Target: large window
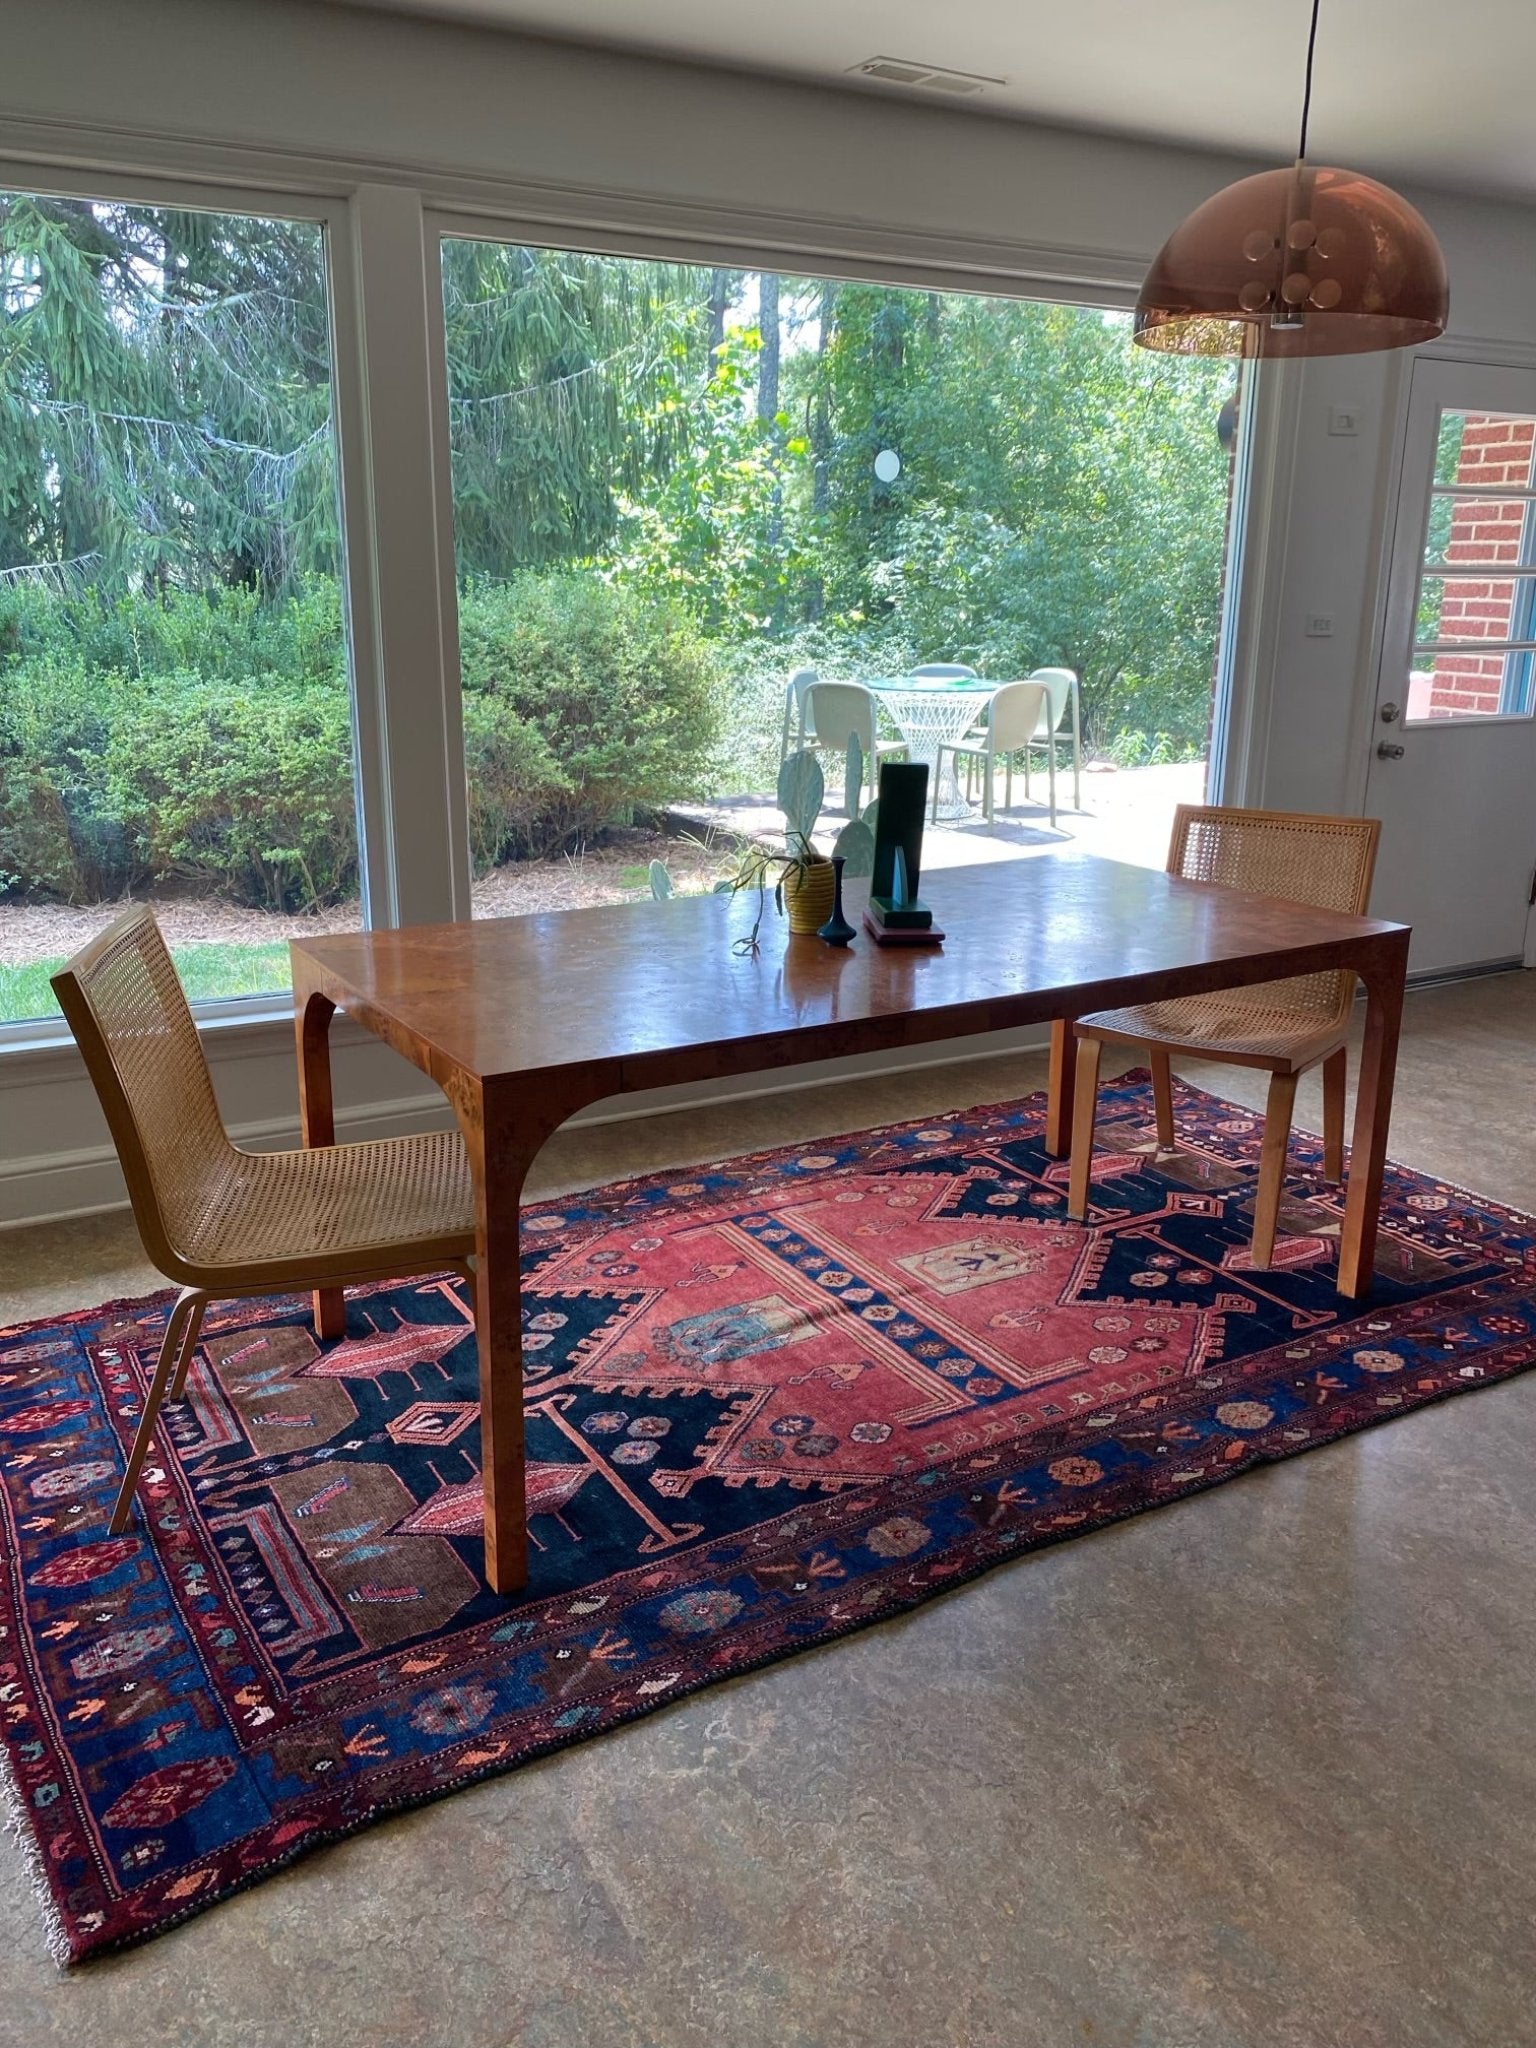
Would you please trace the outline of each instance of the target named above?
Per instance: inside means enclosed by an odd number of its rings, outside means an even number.
[[[49,972],[129,900],[153,901],[192,996],[217,1002],[286,990],[288,936],[360,918],[351,711],[341,592],[328,298],[323,230],[311,222],[8,192],[0,195],[0,1023],[53,1014]]]
[[[1536,657],[1536,417],[1448,408],[1441,410],[1425,543],[1407,710],[1409,720],[1456,720],[1497,716],[1529,716],[1533,710],[1533,661]]]
[[[1084,776],[1074,805],[1069,711],[1063,709],[1056,826],[1048,822],[1042,749],[1026,801],[1019,759],[1013,809],[989,825],[959,791],[926,862],[993,856],[981,836],[1025,854],[1080,843],[1161,863],[1173,803],[1202,795],[1227,530],[1234,367],[1135,351],[1126,315],[1054,304],[685,266],[450,236],[441,249],[475,910],[489,915],[646,894],[648,862],[660,857],[679,888],[706,888],[730,867],[732,842],[771,831],[789,676],[888,684],[922,663],[960,664],[999,682],[1062,666],[1080,677]],[[890,688],[876,699],[876,737],[900,740],[902,702]],[[824,754],[829,837],[844,806],[844,768]]]

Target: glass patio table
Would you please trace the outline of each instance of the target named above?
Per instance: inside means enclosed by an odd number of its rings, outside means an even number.
[[[940,819],[963,820],[973,816],[973,807],[962,793],[952,754],[939,768],[939,748],[962,738],[976,721],[1000,685],[981,678],[936,678],[900,676],[873,679],[864,684],[885,706],[907,747],[909,760],[926,762],[937,779],[937,815]]]

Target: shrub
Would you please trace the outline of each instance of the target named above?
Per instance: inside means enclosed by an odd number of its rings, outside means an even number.
[[[100,900],[147,882],[177,881],[262,907],[295,909],[337,900],[357,885],[348,698],[339,682],[314,685],[280,676],[212,680],[194,673],[132,675],[49,659],[19,664],[4,675],[0,718],[0,871],[11,885],[77,902]]]
[[[344,688],[273,675],[214,681],[179,672],[142,680],[131,693],[123,691],[103,761],[107,807],[121,821],[139,863],[155,880],[173,880],[273,910],[300,910],[340,900],[357,888],[357,855],[349,706]]]
[[[14,667],[0,677],[0,887],[24,889],[81,904],[119,893],[133,878],[124,834],[108,809],[104,785],[103,759],[113,720],[112,689],[121,679],[92,676],[78,660],[49,655]]]
[[[461,596],[460,633],[467,747],[471,750],[472,837],[481,866],[511,857],[546,855],[583,841],[642,809],[707,792],[720,721],[718,660],[712,647],[679,610],[644,594],[608,585],[591,571],[558,570],[500,585],[474,584]]]
[[[267,673],[318,687],[343,682],[346,674],[340,591],[335,579],[318,577],[276,602],[264,601],[257,589],[233,585],[203,592],[171,589],[162,594],[107,591],[98,586],[65,595],[26,580],[0,587],[0,664],[51,659],[91,671],[109,671],[139,679],[179,671],[238,682]]]
[[[31,586],[0,597],[0,888],[83,903],[166,881],[261,907],[291,910],[336,901],[357,887],[357,853],[348,696],[337,588],[326,582],[267,607],[246,590],[150,597],[58,596]],[[472,849],[477,868],[587,840],[636,809],[699,793],[706,787],[719,724],[717,660],[697,631],[664,603],[608,587],[594,573],[560,572],[463,595],[464,717]]]

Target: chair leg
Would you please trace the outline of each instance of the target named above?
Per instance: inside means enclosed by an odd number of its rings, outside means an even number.
[[[1081,812],[1081,727],[1079,687],[1075,679],[1072,688],[1073,772],[1074,810]]]
[[[1010,753],[1005,759],[1005,812],[1010,811],[1012,807],[1012,773],[1013,757]]]
[[[1094,1038],[1080,1037],[1077,1043],[1076,1071],[1069,1180],[1068,1217],[1079,1222],[1086,1220],[1089,1200],[1093,1143],[1102,1043]]]
[[[111,1535],[123,1533],[131,1517],[133,1496],[141,1473],[194,1306],[200,1317],[207,1298],[198,1290],[188,1288],[180,1294],[170,1313],[156,1367],[109,1524]]]
[[[1149,1062],[1152,1073],[1157,1135],[1160,1148],[1171,1150],[1176,1146],[1173,1106],[1170,1055],[1165,1049],[1149,1048]]]
[[[931,791],[931,822],[936,825],[938,821],[938,808],[939,784],[942,767],[944,749],[941,743],[936,749]]]
[[[1339,1182],[1343,1177],[1343,1167],[1347,1062],[1346,1049],[1341,1047],[1325,1059],[1322,1071],[1324,1120],[1324,1173],[1329,1182]]]
[[[983,784],[984,818],[986,824],[989,828],[994,823],[995,757],[989,751],[982,765]]]
[[[198,1296],[192,1304],[180,1345],[178,1361],[168,1397],[173,1403],[183,1398],[190,1364],[196,1348],[208,1297]]]
[[[1254,1268],[1267,1269],[1272,1262],[1280,1203],[1286,1171],[1288,1146],[1297,1082],[1296,1074],[1274,1073],[1271,1078],[1267,1100],[1263,1144],[1255,1204],[1251,1255]]]
[[[1055,735],[1053,730],[1048,743],[1049,777],[1049,811],[1051,828],[1055,829],[1057,820],[1056,777],[1056,754]]]

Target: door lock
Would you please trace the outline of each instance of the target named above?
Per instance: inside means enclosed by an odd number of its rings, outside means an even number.
[[[1402,744],[1396,743],[1380,742],[1376,750],[1377,756],[1383,760],[1400,759],[1405,755],[1405,748]]]
[[[1381,722],[1385,724],[1390,724],[1398,720],[1401,715],[1400,707],[1391,702],[1380,705],[1379,715]]]

